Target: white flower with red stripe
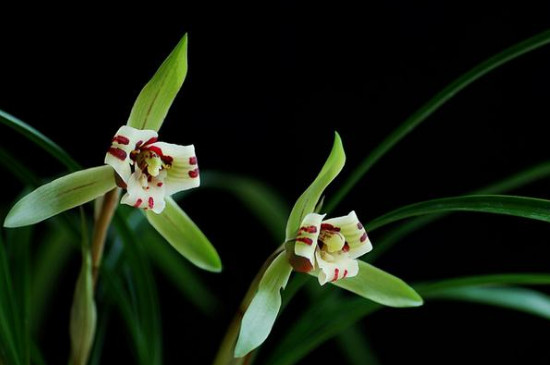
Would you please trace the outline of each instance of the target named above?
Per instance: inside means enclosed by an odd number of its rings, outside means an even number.
[[[328,282],[332,282],[349,277],[357,276],[358,272],[358,265],[357,258],[372,250],[372,245],[363,226],[357,218],[356,213],[353,211],[345,216],[324,220],[325,215],[311,213],[305,216],[299,229],[294,246],[294,255],[307,259],[305,263],[301,260],[294,260],[294,262],[302,261],[301,265],[293,265],[297,271],[306,271],[317,270],[319,283],[323,285]]]
[[[125,125],[120,128],[113,138],[112,143],[105,157],[105,163],[113,167],[122,181],[120,185],[127,190],[121,201],[122,203],[146,210],[151,210],[156,213],[163,212],[165,205],[165,197],[181,191],[200,186],[199,172],[194,145],[184,146],[157,141],[158,135],[156,131],[150,130],[141,130]]]

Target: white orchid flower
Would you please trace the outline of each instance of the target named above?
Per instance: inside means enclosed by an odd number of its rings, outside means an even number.
[[[85,169],[68,174],[38,188],[24,197],[12,207],[4,222],[4,227],[17,227],[35,224],[65,211],[101,197],[118,186],[127,190],[120,202],[143,210],[148,221],[178,252],[199,267],[210,271],[219,272],[222,266],[217,252],[206,237],[189,217],[170,196],[177,192],[200,186],[199,172],[194,145],[184,146],[157,141],[158,133],[173,102],[183,83],[187,73],[187,35],[185,35],[160,67],[154,76],[143,88],[133,106],[127,124],[118,129],[105,156],[105,165]]]
[[[345,165],[345,155],[341,139],[336,132],[333,148],[318,176],[299,198],[292,209],[287,223],[285,244],[270,257],[264,266],[266,272],[260,272],[261,278],[249,291],[252,298],[242,318],[239,334],[234,347],[234,357],[243,358],[265,341],[272,329],[282,303],[281,292],[285,287],[293,271],[304,272],[316,276],[321,285],[329,283],[383,305],[394,307],[412,307],[422,305],[422,299],[413,289],[400,279],[357,258],[372,250],[372,246],[365,229],[358,219],[354,210],[345,216],[324,220],[325,215],[315,213],[324,191]]]
[[[166,205],[165,197],[181,191],[200,186],[199,172],[195,150],[193,145],[185,146],[161,142],[157,142],[158,134],[153,130],[141,130],[128,126],[122,126],[113,137],[112,144],[105,157],[105,163],[113,167],[122,181],[122,185],[127,191],[120,202],[146,210],[151,210],[156,213],[161,213]]]
[[[325,215],[310,213],[304,219],[299,229],[294,248],[294,253],[309,260],[312,269],[317,271],[319,283],[322,285],[342,279],[357,276],[359,269],[357,258],[372,250],[372,245],[363,226],[358,219],[356,214],[353,210],[348,215],[323,221]]]

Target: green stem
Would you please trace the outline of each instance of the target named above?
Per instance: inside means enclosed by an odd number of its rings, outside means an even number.
[[[510,47],[479,64],[458,78],[438,93],[430,100],[414,113],[396,129],[363,160],[329,202],[326,207],[326,213],[331,212],[345,197],[367,172],[395,145],[422,122],[459,92],[466,87],[489,72],[510,61],[520,56],[550,43],[550,29]]]
[[[120,188],[115,188],[105,194],[100,210],[95,223],[92,241],[92,271],[94,288],[96,286],[98,274],[101,262],[108,229],[117,206],[119,193]]]

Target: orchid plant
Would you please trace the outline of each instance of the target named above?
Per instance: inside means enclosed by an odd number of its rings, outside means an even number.
[[[4,227],[21,228],[7,231],[6,242],[0,233],[0,365],[46,364],[30,334],[28,314],[31,303],[39,313],[54,291],[51,260],[61,266],[68,261],[67,249],[54,239],[37,262],[34,280],[46,288],[36,290],[34,301],[28,299],[30,255],[30,239],[25,233],[33,225],[80,206],[80,230],[71,215],[64,224],[43,227],[56,239],[62,236],[72,242],[79,240],[82,261],[73,296],[69,328],[71,365],[100,364],[107,323],[103,299],[108,296],[118,307],[131,335],[135,356],[140,365],[162,365],[160,318],[157,292],[149,263],[155,262],[200,313],[211,314],[216,310],[214,293],[193,271],[186,268],[186,259],[198,268],[217,273],[222,269],[220,257],[209,240],[173,198],[175,193],[200,187],[201,181],[194,145],[187,146],[158,141],[160,129],[187,73],[187,35],[185,35],[139,94],[125,126],[120,126],[98,154],[105,157],[103,166],[82,169],[56,144],[28,125],[0,110],[0,121],[26,136],[69,167],[72,172],[41,186],[35,176],[17,161],[0,157],[0,161],[29,186],[37,187],[13,206],[5,218]],[[215,365],[251,364],[257,350],[268,338],[284,306],[304,284],[315,288],[315,310],[301,314],[266,363],[273,365],[297,364],[312,349],[382,307],[406,308],[422,306],[424,301],[441,299],[476,302],[518,310],[546,318],[550,317],[550,299],[535,290],[513,287],[519,285],[550,284],[549,274],[513,274],[472,276],[411,285],[370,263],[401,238],[447,213],[459,211],[501,214],[550,222],[550,201],[525,197],[496,195],[550,175],[550,163],[534,167],[468,195],[430,200],[398,208],[364,224],[359,218],[366,216],[367,210],[362,206],[333,215],[342,199],[375,163],[410,131],[459,91],[494,68],[530,51],[550,43],[549,30],[508,49],[479,65],[451,84],[402,124],[357,167],[325,205],[324,192],[344,168],[346,157],[340,135],[336,132],[330,154],[315,179],[297,200],[289,215],[270,189],[255,180],[227,174],[210,184],[236,195],[268,226],[278,215],[281,225],[273,225],[274,242],[281,243],[267,259],[252,282],[214,360]],[[331,285],[356,295],[341,296],[336,306],[324,305],[331,292]],[[380,238],[371,234],[376,229],[404,219],[411,219]],[[88,233],[88,220],[82,205],[93,201],[95,205],[91,242]],[[171,247],[155,241],[157,233],[181,255],[175,255]],[[14,264],[9,261],[8,246],[16,247]],[[102,258],[106,241],[112,244],[102,266]],[[18,294],[11,283],[17,283],[26,290]],[[116,234],[108,231],[112,223],[116,228]],[[126,205],[118,212],[119,203]]]

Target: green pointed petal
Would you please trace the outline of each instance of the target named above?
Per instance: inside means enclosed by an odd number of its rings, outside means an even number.
[[[341,139],[338,133],[335,133],[335,138],[332,150],[321,171],[315,180],[299,198],[293,208],[288,220],[286,230],[286,241],[294,238],[304,217],[308,214],[313,212],[325,189],[340,172],[344,166],[346,158]]]
[[[292,269],[288,262],[285,252],[281,252],[274,260],[268,268],[261,280],[256,294],[247,309],[242,320],[239,336],[235,349],[234,355],[238,358],[244,356],[262,344],[268,336],[273,326],[281,305],[281,299],[280,290],[285,287],[291,273]]]
[[[187,62],[187,48],[188,38],[186,34],[156,72],[152,79],[147,83],[140,93],[132,109],[127,125],[139,129],[159,130],[167,114],[170,107],[182,85],[186,76],[188,67]]]
[[[219,272],[222,270],[222,266],[221,261],[215,249],[207,238],[191,219],[177,204],[171,197],[166,197],[166,208],[159,214],[149,211],[146,212],[146,216],[149,222],[159,233],[163,237],[182,255],[198,267],[208,271]]]
[[[332,284],[347,290],[378,303],[388,306],[395,307],[414,307],[422,305],[423,301],[419,294],[402,280],[363,261],[359,261],[359,271],[357,276],[336,281]]]
[[[34,224],[67,210],[83,204],[96,198],[116,187],[113,168],[107,165],[83,170],[64,176],[53,181],[38,188],[20,200],[9,212],[4,222],[4,227],[19,227]]]

